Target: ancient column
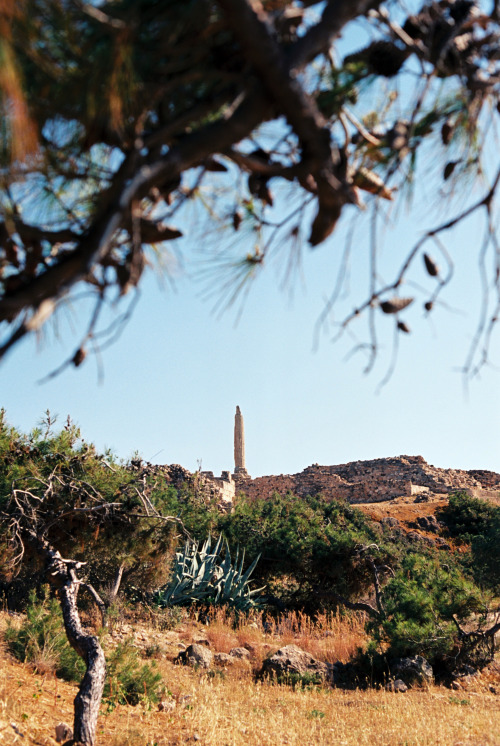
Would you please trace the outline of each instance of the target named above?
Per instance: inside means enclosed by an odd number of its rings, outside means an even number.
[[[244,423],[239,406],[236,407],[234,434],[234,453],[235,469],[234,471],[235,475],[245,476],[247,473],[245,466],[245,452],[244,429]]]

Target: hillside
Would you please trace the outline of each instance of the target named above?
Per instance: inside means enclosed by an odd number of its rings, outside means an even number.
[[[315,495],[320,493],[331,499],[343,498],[352,503],[382,502],[401,497],[442,495],[457,490],[467,491],[470,495],[494,497],[500,495],[500,475],[493,472],[477,470],[443,469],[430,465],[420,456],[403,456],[351,462],[346,464],[327,466],[316,464],[307,467],[299,474],[260,477],[253,479],[237,480],[236,486],[251,497],[266,497],[275,492],[282,494],[288,490],[298,495]]]
[[[266,654],[285,644],[294,643],[327,660],[346,659],[364,638],[360,622],[335,620],[315,628],[299,617],[282,618],[281,624],[265,633],[259,617],[253,623],[233,629],[221,617],[206,625],[187,618],[172,631],[160,630],[157,625],[124,618],[116,624],[106,644],[109,649],[128,636],[146,661],[151,659],[152,649],[167,690],[160,706],[102,705],[98,728],[98,746],[172,746],[179,744],[199,743],[203,746],[262,746],[315,744],[325,746],[335,743],[347,746],[396,746],[403,743],[473,746],[494,746],[500,744],[499,669],[494,663],[480,674],[462,679],[455,691],[439,686],[410,690],[403,694],[371,689],[352,691],[311,686],[300,688],[255,681],[253,674]],[[58,679],[47,664],[43,673],[36,673],[31,666],[14,661],[6,650],[2,635],[11,618],[0,612],[0,745],[54,746],[55,725],[62,721],[72,724],[72,703],[77,687]],[[173,664],[178,651],[193,641],[202,642],[214,652],[226,652],[239,643],[249,651],[249,660],[234,659],[215,665],[208,671]]]

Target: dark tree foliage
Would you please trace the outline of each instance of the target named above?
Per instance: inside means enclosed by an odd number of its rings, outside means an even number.
[[[482,534],[473,537],[472,542],[472,552],[474,572],[478,580],[484,587],[489,588],[498,595],[500,592],[500,510],[498,510]]]
[[[490,526],[493,519],[500,515],[500,508],[490,502],[472,497],[463,491],[450,495],[448,504],[441,510],[439,516],[444,522],[451,536],[470,542],[472,538],[486,533]]]
[[[238,544],[245,547],[249,560],[261,554],[254,575],[257,583],[268,583],[271,600],[287,607],[303,608],[312,613],[323,607],[337,607],[340,596],[353,600],[359,598],[372,584],[372,571],[360,549],[371,546],[375,555],[386,560],[391,550],[374,545],[381,537],[358,510],[343,502],[327,502],[320,497],[299,497],[292,494],[281,496],[277,493],[268,499],[250,500],[240,497],[233,512],[221,519],[219,526],[232,545]]]
[[[449,503],[441,510],[440,517],[445,523],[451,536],[455,537],[470,545],[471,551],[465,560],[474,576],[481,585],[498,593],[500,589],[500,507],[486,501],[471,497],[465,493],[459,493],[450,496]]]
[[[366,197],[373,206],[374,226],[386,200],[395,200],[412,180],[420,153],[433,152],[445,193],[466,182],[471,201],[408,248],[392,279],[383,282],[377,268],[377,243],[372,245],[367,296],[340,323],[340,333],[365,314],[371,362],[377,350],[376,322],[384,319],[404,334],[411,330],[401,314],[414,298],[400,291],[416,261],[423,262],[430,281],[421,298],[428,314],[452,276],[454,265],[439,236],[477,210],[485,213],[488,231],[478,258],[483,278],[494,268],[481,319],[468,361],[468,369],[485,360],[498,304],[498,252],[487,262],[488,249],[497,246],[492,208],[500,175],[492,158],[481,154],[497,121],[499,26],[497,8],[462,0],[424,0],[409,13],[397,0],[212,0],[114,0],[93,4],[74,0],[6,0],[0,12],[1,106],[0,157],[3,191],[0,203],[0,320],[4,328],[0,357],[26,334],[40,329],[74,285],[82,282],[96,300],[86,331],[66,362],[79,366],[92,348],[115,336],[120,319],[108,329],[100,327],[103,304],[136,288],[149,258],[168,254],[167,242],[178,238],[190,228],[183,206],[194,201],[238,239],[240,254],[206,258],[215,275],[230,272],[216,283],[227,291],[222,305],[234,298],[274,249],[285,245],[291,262],[302,241],[316,247],[329,237],[343,214],[357,215]],[[367,32],[349,54],[338,52],[339,37],[354,26]],[[342,271],[326,312],[335,301],[344,278]],[[482,191],[470,188],[477,177]],[[285,199],[277,197],[289,185]]]

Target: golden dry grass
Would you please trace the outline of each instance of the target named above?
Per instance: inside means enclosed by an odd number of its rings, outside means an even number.
[[[326,689],[300,690],[264,682],[255,683],[251,666],[244,660],[208,673],[173,664],[176,645],[173,632],[163,638],[153,630],[137,630],[138,638],[149,642],[153,634],[168,653],[158,663],[168,691],[165,696],[167,710],[119,706],[108,713],[103,705],[98,730],[98,746],[161,746],[194,743],[210,746],[261,746],[318,744],[388,746],[438,744],[445,746],[481,746],[500,745],[500,695],[488,690],[493,679],[500,694],[500,675],[492,673],[479,677],[467,691],[454,691],[441,687],[398,694],[381,691],[349,691]],[[77,688],[48,675],[38,676],[26,665],[14,661],[0,648],[0,744],[53,745],[54,726],[61,720],[72,722],[72,701]],[[238,643],[252,643],[259,656],[288,642],[304,645],[330,645],[345,632],[352,641],[358,638],[359,620],[326,619],[311,627],[309,622],[297,615],[283,618],[275,630],[264,631],[261,618],[232,630],[220,615],[208,626],[192,623],[183,625],[183,637],[213,639],[212,650],[218,650],[215,644],[232,645],[234,635]],[[0,632],[5,626],[5,615],[0,615]],[[321,637],[321,632],[331,632],[334,625],[335,633]]]

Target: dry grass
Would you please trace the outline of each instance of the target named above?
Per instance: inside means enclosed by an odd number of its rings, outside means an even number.
[[[268,622],[268,628],[272,637],[279,640],[281,644],[295,644],[307,651],[316,658],[332,663],[338,661],[345,662],[353,656],[359,647],[364,647],[367,641],[364,625],[365,620],[362,614],[343,615],[339,613],[335,614],[319,614],[314,620],[301,612],[293,612],[280,616],[276,622]]]
[[[500,694],[500,668],[482,676],[466,691],[454,691],[440,687],[398,694],[381,691],[348,691],[325,689],[299,690],[263,682],[255,683],[249,666],[237,665],[207,673],[172,664],[173,650],[158,662],[168,689],[166,698],[173,708],[162,712],[142,707],[119,707],[107,713],[104,706],[98,728],[99,746],[169,746],[196,742],[208,746],[249,746],[300,745],[393,746],[400,745],[485,746],[500,745],[500,696],[489,691],[492,681]],[[51,676],[36,675],[26,666],[10,659],[4,649],[0,649],[0,744],[53,745],[54,726],[61,720],[72,722],[72,701],[77,689]],[[237,643],[253,644],[253,650],[274,649],[287,642],[333,651],[336,644],[347,653],[348,646],[342,647],[340,638],[345,634],[351,645],[360,638],[360,619],[324,618],[312,625],[300,615],[285,617],[273,629],[263,627],[261,617],[233,628],[219,615],[207,626],[191,625],[192,640],[204,633],[216,651],[216,643],[228,646],[236,638]],[[161,633],[152,631],[158,644],[163,644]],[[5,626],[5,615],[0,614],[0,632]]]

